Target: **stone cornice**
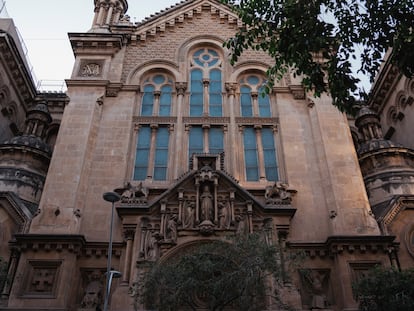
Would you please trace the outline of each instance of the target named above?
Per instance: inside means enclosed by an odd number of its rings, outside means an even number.
[[[72,49],[76,57],[80,54],[106,55],[113,55],[121,49],[126,41],[126,37],[122,34],[94,33],[69,33],[68,35],[71,43]]]
[[[8,71],[10,79],[17,89],[17,95],[20,96],[23,104],[23,107],[27,110],[28,107],[26,105],[31,102],[36,95],[37,92],[33,81],[31,75],[26,66],[25,62],[22,57],[13,39],[8,34],[4,32],[0,32],[0,60],[3,64],[4,68]]]
[[[222,20],[230,24],[234,24],[238,27],[242,27],[242,22],[234,12],[227,6],[216,1],[203,0],[193,1],[186,0],[168,9],[154,15],[148,18],[138,25],[136,31],[132,36],[132,40],[144,41],[149,37],[154,37],[164,32],[169,28],[174,28],[176,25],[184,23],[185,21],[193,19],[194,16],[200,14],[204,11],[209,10],[211,15],[217,16]]]
[[[311,258],[320,257],[328,257],[332,258],[336,256],[344,254],[363,253],[371,253],[375,254],[377,253],[388,254],[396,250],[399,244],[395,241],[395,236],[361,236],[329,236],[325,242],[297,242],[293,241],[287,242],[288,249],[304,251],[307,256]]]
[[[236,124],[243,125],[269,125],[273,126],[278,124],[279,122],[279,118],[264,117],[236,117]]]
[[[11,248],[19,252],[32,251],[44,251],[48,252],[53,251],[57,252],[66,251],[72,252],[79,256],[88,257],[107,257],[108,242],[102,242],[86,241],[84,235],[56,234],[16,234],[13,241],[10,242]],[[125,244],[124,242],[113,242],[113,255],[119,258],[121,256],[122,250]]]
[[[136,123],[138,124],[136,125],[145,124],[167,124],[176,123],[177,121],[177,117],[171,116],[134,116],[133,118],[133,122]]]
[[[388,54],[386,57],[386,61],[380,70],[379,74],[372,88],[368,102],[369,107],[379,114],[381,114],[395,85],[402,76],[397,67],[391,63],[392,54]]]
[[[184,117],[183,119],[183,123],[190,124],[225,124],[230,122],[230,118],[228,117],[212,117],[205,116],[201,117]]]

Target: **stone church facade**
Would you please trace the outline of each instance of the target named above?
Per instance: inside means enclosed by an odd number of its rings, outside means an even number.
[[[413,195],[414,141],[408,137],[414,94],[413,81],[402,78],[388,62],[376,83],[370,105],[362,108],[355,119],[350,120],[333,106],[329,97],[314,98],[304,91],[298,79],[287,73],[266,96],[262,91],[266,70],[273,61],[264,53],[248,50],[233,67],[228,60],[229,51],[222,46],[242,25],[230,8],[214,0],[185,0],[136,24],[131,23],[127,15],[128,0],[96,0],[92,28],[84,33],[70,33],[69,37],[76,60],[66,93],[37,93],[27,72],[10,71],[5,56],[23,63],[9,37],[0,42],[2,51],[0,96],[2,128],[0,150],[0,205],[2,237],[1,256],[7,260],[0,310],[101,310],[103,303],[112,204],[102,199],[105,192],[117,192],[121,199],[115,203],[111,268],[123,274],[113,281],[109,302],[110,310],[145,310],[135,299],[142,287],[142,276],[147,263],[175,257],[197,244],[231,235],[265,232],[266,242],[306,253],[301,267],[293,271],[280,289],[283,300],[297,310],[358,310],[351,285],[375,265],[413,267],[414,246]],[[279,310],[270,301],[267,310]]]

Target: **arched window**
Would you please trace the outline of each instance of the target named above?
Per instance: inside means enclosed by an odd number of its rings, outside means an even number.
[[[213,116],[222,116],[222,69],[221,71],[222,61],[218,53],[218,52],[210,48],[202,48],[195,51],[192,56],[190,65],[193,68],[190,72],[190,116],[200,116],[204,115]]]
[[[266,94],[265,90],[264,85],[266,81],[263,77],[255,74],[250,74],[245,76],[239,81],[240,87],[240,110],[241,116],[246,117],[270,117],[271,115],[270,99],[268,94]]]
[[[169,116],[171,112],[172,99],[173,83],[172,79],[165,74],[156,74],[145,80],[143,87],[143,92],[141,110],[141,116]]]

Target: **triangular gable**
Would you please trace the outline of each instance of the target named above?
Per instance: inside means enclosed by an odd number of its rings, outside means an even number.
[[[196,14],[201,14],[204,9],[209,9],[211,14],[218,16],[223,20],[225,20],[230,24],[234,24],[241,28],[242,22],[229,6],[223,4],[218,1],[212,0],[190,0],[186,1],[183,1],[167,9],[153,15],[147,18],[142,22],[137,25],[137,29],[134,33],[138,40],[145,41],[148,36],[155,36],[166,31],[166,29],[175,27],[176,25],[181,24],[187,20],[191,20]]]
[[[290,195],[293,191],[277,183],[271,187],[267,187],[261,192],[261,196],[256,196],[241,187],[237,181],[220,168],[218,157],[211,155],[199,155],[197,168],[191,170],[178,179],[174,185],[147,203],[146,199],[151,191],[140,185],[115,190],[121,194],[123,198],[117,206],[117,211],[121,218],[126,219],[131,215],[140,216],[138,225],[141,229],[140,260],[154,260],[176,245],[183,243],[189,239],[197,239],[208,236],[225,236],[229,234],[245,234],[259,231],[264,232],[268,240],[272,239],[274,227],[280,233],[288,232],[291,219],[297,210],[290,205],[291,201]]]

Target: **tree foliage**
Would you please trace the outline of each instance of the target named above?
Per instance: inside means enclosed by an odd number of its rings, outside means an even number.
[[[395,269],[377,267],[371,271],[366,277],[361,279],[358,283],[354,285],[354,290],[359,302],[360,311],[410,311],[414,310],[414,270],[399,271]]]
[[[221,310],[229,306],[238,310],[264,310],[265,296],[269,295],[269,287],[267,283],[270,277],[280,277],[281,270],[279,258],[279,250],[275,247],[266,245],[259,235],[250,235],[246,237],[240,237],[230,241],[211,241],[193,248],[165,262],[155,264],[146,275],[143,298],[143,302],[147,308],[155,308],[159,310],[177,310],[183,308],[194,310],[201,306],[207,310]]]
[[[358,86],[360,80],[352,70],[354,63],[360,63],[359,71],[368,76],[372,83],[386,52],[391,47],[393,52],[392,60],[407,77],[412,77],[414,73],[414,7],[413,0],[242,0],[221,0],[227,4],[231,4],[245,26],[240,29],[233,38],[226,42],[225,46],[231,50],[231,62],[235,63],[246,49],[250,48],[267,52],[274,60],[274,66],[268,70],[270,87],[277,80],[281,79],[288,69],[292,68],[294,75],[303,77],[302,83],[306,90],[313,92],[316,97],[325,92],[329,92],[335,105],[341,110],[353,114],[356,98],[365,97],[365,91]]]

